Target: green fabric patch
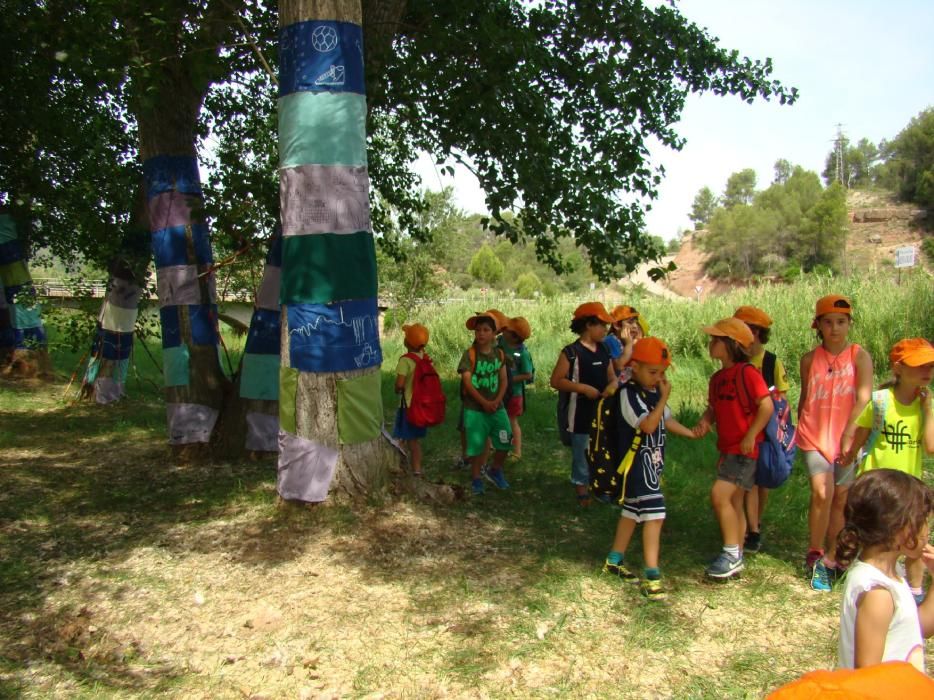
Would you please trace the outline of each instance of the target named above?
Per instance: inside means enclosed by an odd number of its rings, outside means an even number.
[[[293,368],[280,366],[279,371],[279,411],[280,429],[292,434],[296,434],[296,396],[299,371]]]
[[[42,326],[40,307],[37,306],[27,307],[17,303],[12,306],[13,313],[12,324],[14,328],[22,330],[25,329],[38,328]]]
[[[11,216],[7,214],[0,214],[0,244],[9,242],[17,239],[17,235],[16,226]]]
[[[279,378],[280,358],[278,354],[267,354],[245,353],[242,361],[240,383],[240,396],[244,398],[266,400],[278,400],[279,392]]]
[[[184,344],[175,347],[163,349],[163,366],[165,387],[181,386],[188,386],[190,379],[190,363],[189,348]]]
[[[25,263],[21,260],[1,265],[0,266],[0,282],[7,288],[26,284],[31,282],[31,277]]]
[[[374,440],[380,433],[383,422],[383,408],[381,394],[381,372],[375,371],[362,376],[346,379],[340,379],[336,381],[337,392],[338,434],[341,444],[354,444]]]
[[[287,237],[283,239],[283,261],[280,292],[282,304],[309,303],[326,304],[345,300],[373,298],[377,296],[377,276],[373,235],[366,231],[350,234],[317,234]]]
[[[366,100],[363,95],[351,93],[331,93],[297,92],[279,99],[279,144],[280,168],[304,165],[334,165],[367,166],[365,137]]]

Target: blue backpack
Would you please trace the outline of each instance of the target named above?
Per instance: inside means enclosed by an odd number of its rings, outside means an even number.
[[[792,420],[789,402],[774,390],[775,354],[766,351],[763,361],[762,374],[772,394],[773,412],[767,424],[763,430],[764,440],[759,443],[759,450],[755,480],[756,485],[770,489],[778,488],[789,478],[797,449],[796,440],[796,429]],[[749,412],[754,413],[754,404],[744,380],[743,386],[751,408]],[[740,370],[741,379],[745,368]]]

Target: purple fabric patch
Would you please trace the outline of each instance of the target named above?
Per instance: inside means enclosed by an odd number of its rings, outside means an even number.
[[[192,222],[192,203],[191,196],[175,191],[167,191],[150,198],[149,205],[150,229],[155,230],[183,226]],[[199,209],[202,205],[200,200],[196,199],[195,202]]]
[[[280,206],[283,236],[322,233],[352,233],[371,230],[369,203],[369,184],[367,168],[341,165],[303,165],[280,170]]]
[[[335,472],[339,454],[336,449],[324,446],[280,430],[278,435],[279,451],[277,485],[277,492],[284,499],[312,502],[323,502],[327,497],[330,483]]]
[[[278,416],[252,412],[248,412],[246,416],[247,432],[245,443],[246,449],[251,450],[269,452],[277,452],[279,448],[278,440],[279,426]]]
[[[210,439],[211,433],[218,416],[218,411],[210,407],[197,404],[167,404],[166,409],[170,444],[208,443]]]
[[[205,274],[209,299],[202,299],[198,265],[178,265],[176,266],[164,267],[157,269],[157,290],[160,306],[181,305],[197,305],[203,303],[212,303],[216,300],[215,279],[214,274]]]
[[[279,297],[281,281],[281,268],[267,263],[264,270],[263,279],[257,293],[255,302],[257,307],[278,312],[280,307],[279,301]]]
[[[124,387],[123,383],[117,382],[111,377],[98,377],[94,383],[94,397],[97,404],[109,404],[120,400],[124,395]]]

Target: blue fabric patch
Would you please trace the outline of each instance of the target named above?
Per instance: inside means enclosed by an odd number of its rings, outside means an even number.
[[[183,193],[202,196],[197,158],[186,156],[171,156],[161,155],[146,160],[143,164],[143,169],[148,199],[168,191],[177,191]]]
[[[289,351],[291,367],[302,371],[315,372],[331,372],[365,368],[379,365],[382,359],[378,331],[378,312],[376,298],[326,304],[300,304],[288,306]]]
[[[280,351],[280,315],[278,311],[263,309],[255,309],[251,321],[250,327],[245,346],[245,352],[255,354],[278,355]]]
[[[12,240],[4,243],[0,243],[0,265],[22,260],[24,256],[23,257],[21,246],[19,240]]]
[[[128,333],[122,333],[103,329],[98,325],[97,335],[92,346],[92,355],[101,357],[108,360],[123,360],[129,358],[133,345],[134,334],[132,332]]]
[[[151,239],[154,257],[157,268],[172,266],[196,264],[197,265],[210,265],[213,261],[212,253],[207,224],[194,224],[190,225],[195,258],[194,262],[188,259],[188,252],[186,226],[170,227],[153,232]]]
[[[12,285],[4,287],[4,295],[7,303],[11,305],[15,303],[16,296],[24,289],[33,286],[31,282],[27,284]]]
[[[279,97],[301,91],[353,92],[365,95],[362,27],[354,23],[334,21],[305,21],[288,25],[280,30],[279,41]]]
[[[209,305],[187,305],[192,337],[192,343],[196,345],[218,345],[217,318],[217,307],[214,303]]]
[[[178,306],[168,306],[160,308],[160,322],[162,333],[162,347],[165,349],[179,346],[182,342]]]
[[[46,334],[44,328],[40,326],[31,328],[21,329],[13,329],[14,339],[13,345],[19,349],[31,349],[44,348],[46,344]]]

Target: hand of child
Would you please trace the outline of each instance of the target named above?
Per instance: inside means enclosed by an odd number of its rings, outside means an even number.
[[[484,409],[486,413],[495,413],[499,406],[499,402],[492,400],[487,400],[484,405]]]
[[[695,438],[701,438],[709,432],[710,428],[710,424],[705,420],[701,420],[692,430]]]
[[[930,544],[925,544],[920,557],[930,573],[934,574],[934,545]]]
[[[659,381],[658,387],[661,401],[667,401],[670,395],[671,391],[671,384],[666,376],[662,376]]]
[[[751,435],[747,434],[742,439],[739,446],[742,454],[749,457],[753,455],[755,448],[755,439],[756,435]]]
[[[931,395],[930,389],[927,387],[920,387],[918,391],[918,395],[920,399],[921,407],[926,411],[930,405]]]
[[[600,390],[599,390],[594,387],[589,385],[585,385],[585,389],[582,393],[589,399],[596,400],[600,398],[601,394]]]

